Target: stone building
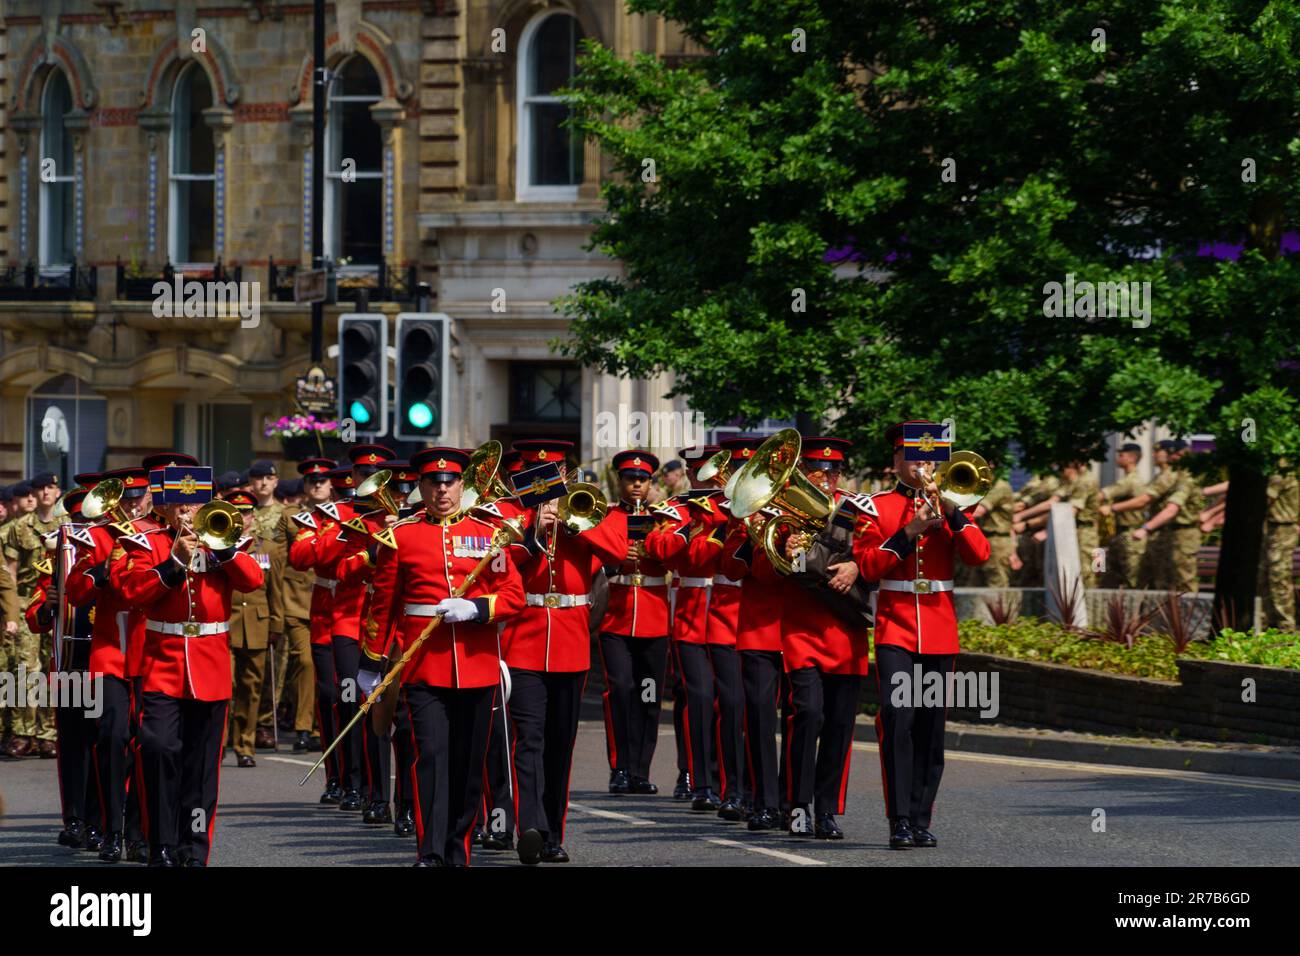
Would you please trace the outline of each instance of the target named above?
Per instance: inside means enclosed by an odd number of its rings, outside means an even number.
[[[0,483],[47,468],[73,473],[126,464],[162,446],[188,450],[221,469],[245,466],[251,457],[281,457],[278,439],[264,437],[265,422],[293,412],[294,384],[309,366],[310,308],[293,303],[292,270],[311,265],[312,3],[307,0],[0,0],[0,378]],[[371,312],[435,311],[450,315],[454,348],[444,442],[464,446],[540,433],[571,435],[583,460],[598,459],[597,413],[672,411],[667,381],[622,381],[566,363],[548,346],[566,327],[550,303],[579,280],[614,273],[619,265],[585,250],[606,166],[593,146],[574,143],[560,126],[566,108],[550,94],[572,74],[577,42],[592,37],[624,54],[643,51],[674,59],[699,54],[671,23],[625,12],[621,0],[340,0],[327,6],[328,103],[323,227],[326,254],[338,263],[340,304],[325,307],[325,345],[330,346],[355,288],[366,288]],[[188,280],[232,279],[257,299],[257,322],[207,292],[199,315],[161,313],[154,286],[175,271]]]

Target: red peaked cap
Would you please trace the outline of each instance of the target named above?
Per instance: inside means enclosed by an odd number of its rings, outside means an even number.
[[[524,466],[524,458],[522,453],[514,450],[504,453],[499,466],[506,474],[512,474],[522,470]]]
[[[801,458],[817,462],[825,461],[841,463],[845,461],[847,452],[852,446],[852,441],[831,437],[803,437],[801,447]]]
[[[304,476],[328,473],[337,467],[337,463],[333,459],[327,458],[319,457],[317,458],[309,458],[299,463],[297,467],[299,474]]]
[[[633,450],[626,450],[613,455],[612,463],[615,470],[620,472],[625,471],[641,471],[649,475],[658,469],[660,465],[658,458],[647,451]]]
[[[337,490],[344,491],[350,491],[355,489],[355,483],[353,477],[351,467],[336,467],[327,473],[333,487]]]
[[[382,462],[386,462],[396,459],[396,453],[382,445],[370,444],[356,445],[349,450],[349,459],[353,465],[377,465]]]
[[[747,460],[752,457],[755,451],[766,441],[769,436],[739,436],[720,441],[721,448],[731,451],[733,459]]]
[[[520,440],[512,443],[511,451],[520,453],[524,462],[530,464],[538,464],[548,462],[556,462],[563,463],[567,454],[575,447],[572,441],[545,438]]]
[[[126,498],[142,496],[149,488],[149,480],[148,473],[141,467],[126,467],[105,472],[98,477],[100,481],[111,478],[122,481],[124,489],[123,493]]]
[[[706,445],[697,454],[693,456],[688,453],[694,449],[681,449],[678,453],[689,469],[694,470],[700,467],[713,455],[721,450],[720,445]]]
[[[74,516],[80,516],[83,500],[88,492],[84,489],[78,489],[68,493],[62,497],[62,502],[68,514]]]
[[[146,472],[171,465],[196,467],[200,464],[195,457],[187,454],[173,451],[168,451],[147,455],[142,459],[141,466]]]
[[[423,477],[441,475],[460,477],[470,463],[470,456],[464,450],[450,447],[435,447],[421,450],[411,457],[411,466]]]

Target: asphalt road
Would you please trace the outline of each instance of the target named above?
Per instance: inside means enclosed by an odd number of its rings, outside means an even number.
[[[847,839],[831,843],[774,832],[752,834],[741,824],[724,822],[712,814],[696,814],[670,796],[676,776],[671,725],[663,725],[653,770],[660,795],[616,797],[608,794],[603,728],[597,721],[582,722],[573,777],[566,849],[577,866],[991,866],[1046,865],[1113,866],[1290,865],[1300,864],[1300,782],[1293,782],[950,752],[932,828],[940,840],[937,850],[889,851],[875,744],[855,743],[847,813],[839,818]],[[396,837],[390,828],[365,828],[359,816],[316,804],[323,783],[318,775],[301,789],[297,784],[311,762],[282,744],[281,753],[258,752],[258,768],[238,770],[228,754],[222,773],[212,866],[409,865],[414,859],[414,840]],[[90,854],[56,846],[59,823],[54,761],[0,761],[0,785],[8,810],[0,822],[0,866],[103,866]],[[474,865],[519,865],[514,854],[475,850]],[[1097,809],[1105,811],[1105,832],[1094,830]]]

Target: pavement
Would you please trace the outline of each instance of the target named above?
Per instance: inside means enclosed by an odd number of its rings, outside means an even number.
[[[610,796],[603,727],[598,720],[583,719],[578,736],[565,844],[575,866],[1060,866],[1293,866],[1300,862],[1300,781],[951,749],[932,826],[940,841],[937,850],[889,851],[876,744],[864,739],[855,742],[846,813],[838,819],[847,839],[831,842],[773,832],[754,834],[713,814],[697,814],[670,796],[676,777],[671,723],[662,724],[652,774],[662,793],[655,796]],[[212,860],[213,866],[408,866],[414,859],[414,840],[361,824],[359,816],[316,803],[324,783],[319,774],[300,789],[298,783],[317,755],[293,755],[285,738],[279,753],[257,752],[258,767],[240,770],[228,754],[222,772]],[[0,787],[8,810],[0,822],[0,866],[102,866],[92,854],[57,847],[57,786],[53,761],[28,759],[0,763]],[[474,866],[520,866],[514,854],[475,850]]]

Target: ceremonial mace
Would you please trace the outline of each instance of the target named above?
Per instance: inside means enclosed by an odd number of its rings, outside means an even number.
[[[356,723],[366,715],[426,640],[443,620],[443,615],[436,615],[429,623],[361,706],[358,711],[302,779],[299,786],[303,786],[351,730]],[[459,587],[453,591],[451,597],[461,597],[487,566],[506,546],[523,539],[523,531],[518,519],[506,519],[494,534],[488,551]],[[388,713],[390,723],[395,703]]]

